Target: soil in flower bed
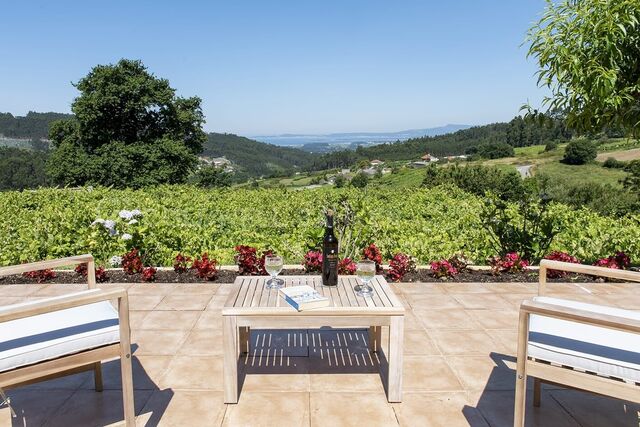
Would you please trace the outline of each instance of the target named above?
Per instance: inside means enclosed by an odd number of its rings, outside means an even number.
[[[420,269],[416,272],[406,274],[401,282],[419,282],[436,283],[459,282],[506,282],[533,283],[538,281],[538,270],[516,273],[505,273],[493,275],[490,270],[466,270],[451,278],[440,279],[433,277],[431,269]],[[172,270],[158,270],[154,281],[161,283],[204,283],[208,282],[219,283],[233,283],[238,274],[236,271],[226,270],[220,270],[215,280],[209,281],[197,277],[194,271],[189,270],[183,273],[177,273]],[[107,270],[108,280],[104,283],[149,283],[143,281],[141,274],[128,275],[121,270]],[[86,278],[73,271],[56,272],[56,277],[43,283],[57,283],[61,284],[86,283]],[[604,279],[586,275],[571,274],[557,279],[548,279],[549,282],[600,282]],[[21,275],[0,277],[0,285],[37,283],[37,280],[28,278]],[[296,275],[317,275],[318,273],[308,273],[301,269],[287,269],[282,271],[281,275],[285,276]]]

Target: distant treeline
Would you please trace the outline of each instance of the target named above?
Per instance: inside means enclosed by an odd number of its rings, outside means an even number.
[[[10,113],[0,113],[0,135],[10,138],[44,139],[48,138],[49,127],[50,123],[56,120],[65,119],[72,116],[69,114],[57,113],[53,112],[41,113],[31,111],[25,116],[14,116]]]
[[[314,163],[313,168],[324,169],[348,166],[364,159],[378,159],[386,161],[408,160],[412,159],[417,160],[426,153],[438,157],[467,154],[474,154],[482,151],[482,145],[486,146],[506,143],[513,147],[519,147],[544,144],[550,141],[562,141],[572,137],[572,133],[567,129],[561,119],[548,117],[532,118],[525,118],[518,116],[507,123],[497,123],[474,127],[443,135],[410,139],[403,142],[388,143],[367,147],[360,147],[354,151],[344,151],[325,154]]]

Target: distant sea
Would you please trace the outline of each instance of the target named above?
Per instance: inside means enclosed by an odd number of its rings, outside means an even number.
[[[403,141],[408,139],[426,136],[435,136],[450,133],[471,127],[471,125],[449,124],[445,126],[431,128],[406,130],[397,132],[365,132],[343,133],[317,134],[294,134],[264,135],[252,136],[251,138],[261,142],[282,146],[298,147],[303,146],[309,146],[313,144],[327,144],[331,146],[339,146],[374,145],[388,142]]]

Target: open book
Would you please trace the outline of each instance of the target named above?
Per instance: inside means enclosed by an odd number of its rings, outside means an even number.
[[[320,294],[312,287],[305,285],[288,287],[278,289],[283,298],[294,308],[299,311],[329,306],[330,302],[329,298],[325,297]]]

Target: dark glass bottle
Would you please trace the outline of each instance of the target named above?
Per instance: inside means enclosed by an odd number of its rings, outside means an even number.
[[[334,234],[334,222],[333,213],[330,209],[326,215],[326,223],[325,234],[323,240],[323,253],[322,276],[323,285],[328,286],[337,286],[338,278],[338,240]]]

